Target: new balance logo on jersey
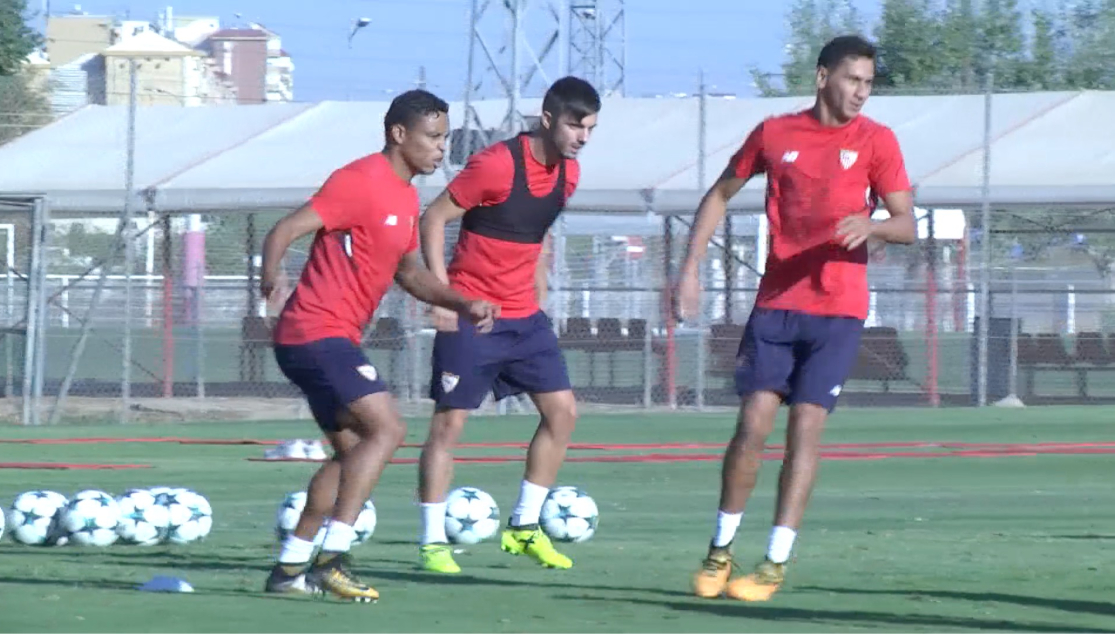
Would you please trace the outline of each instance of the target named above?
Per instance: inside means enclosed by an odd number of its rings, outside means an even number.
[[[782,161],[784,163],[794,163],[799,156],[799,151],[788,151],[783,154]]]
[[[398,217],[395,215],[390,215],[386,218],[385,225],[388,226],[396,226],[398,223]]]

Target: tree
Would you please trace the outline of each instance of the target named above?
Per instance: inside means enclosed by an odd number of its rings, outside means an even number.
[[[1055,17],[1051,12],[1037,9],[1032,12],[1033,37],[1029,62],[1026,64],[1024,82],[1026,87],[1037,90],[1051,90],[1060,88],[1062,84],[1059,60],[1059,35],[1057,31]]]
[[[1070,87],[1080,89],[1115,89],[1115,0],[1105,0],[1098,2],[1091,0],[1083,0],[1064,9],[1063,18],[1070,47],[1064,80]]]
[[[41,43],[41,37],[29,27],[26,20],[27,10],[26,0],[0,0],[0,76],[11,76],[20,72],[26,59]]]
[[[787,92],[794,93],[808,92],[815,84],[816,61],[821,45],[817,42],[823,35],[823,25],[825,21],[817,0],[797,0],[791,9],[789,17],[790,37],[786,49],[788,57],[782,68],[784,83]]]
[[[49,109],[46,98],[31,84],[30,79],[23,71],[27,58],[41,43],[41,37],[29,27],[26,20],[27,9],[26,0],[0,0],[0,144],[40,126],[49,120]]]
[[[45,95],[31,84],[27,75],[21,73],[10,76],[0,76],[0,145],[45,125],[51,120],[49,102]]]
[[[938,22],[926,0],[886,0],[883,5],[881,21],[876,31],[876,38],[880,51],[881,73],[876,81],[877,86],[889,88],[914,89],[931,86],[940,75],[941,63],[937,42]]]
[[[949,0],[943,14],[939,18],[939,48],[941,59],[941,74],[946,86],[959,91],[971,91],[977,88],[977,74],[978,62],[977,39],[979,28],[977,13],[972,0]]]
[[[864,25],[862,17],[858,10],[851,0],[843,0],[840,9],[841,30],[842,34],[864,34]]]
[[[979,54],[995,71],[994,81],[996,88],[1005,88],[1014,89],[1026,87],[1025,62],[1025,41],[1022,23],[1022,15],[1018,7],[1018,0],[986,0],[980,19],[981,31],[979,41]]]
[[[817,58],[824,43],[838,35],[862,32],[862,19],[851,0],[796,0],[788,14],[789,38],[786,46],[787,58],[782,67],[783,89],[777,88],[771,78],[771,74],[752,68],[751,73],[754,85],[762,96],[781,96],[789,94],[806,94],[814,91]]]

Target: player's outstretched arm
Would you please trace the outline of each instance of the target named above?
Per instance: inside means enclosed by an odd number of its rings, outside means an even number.
[[[735,168],[729,167],[706,193],[702,199],[696,213],[695,221],[690,231],[682,272],[688,274],[696,274],[700,263],[706,256],[708,244],[727,212],[727,207],[730,201],[742,188],[748,179],[737,177]]]
[[[440,281],[430,270],[423,266],[416,249],[405,255],[400,262],[395,275],[395,281],[409,293],[421,301],[453,311],[473,321],[482,332],[489,330],[498,316],[500,308],[482,300],[470,300]]]
[[[872,160],[869,169],[870,191],[879,192],[890,217],[886,221],[874,222],[865,214],[846,217],[837,225],[837,238],[847,250],[854,250],[869,240],[878,240],[886,243],[913,244],[916,240],[916,223],[912,191],[897,138],[888,127],[871,137],[874,144]]]
[[[324,226],[323,220],[313,208],[307,204],[278,221],[268,233],[264,240],[262,257],[261,292],[264,298],[269,299],[279,282],[281,275],[281,263],[287,251],[292,243],[305,235],[316,232]]]
[[[884,205],[890,216],[887,220],[877,222],[863,215],[845,217],[837,224],[836,237],[847,250],[854,250],[869,240],[875,240],[895,244],[913,244],[916,240],[916,222],[912,192],[908,190],[904,190],[891,193],[883,197]]]
[[[445,259],[445,233],[447,224],[464,216],[466,209],[461,208],[446,189],[430,204],[420,220],[420,232],[423,258],[429,271],[441,282],[447,284],[448,280]]]
[[[917,235],[913,195],[911,191],[905,190],[891,193],[883,197],[884,206],[891,217],[881,222],[877,223],[874,237],[889,243],[902,244],[912,244],[916,241]]]
[[[548,274],[552,259],[552,235],[548,232],[544,238],[538,262],[536,268],[534,281],[538,304],[544,308],[548,294]]]
[[[737,176],[737,169],[730,166],[706,193],[700,202],[693,225],[689,233],[686,253],[674,293],[677,302],[678,318],[689,319],[697,314],[700,285],[698,274],[700,263],[706,256],[708,244],[726,214],[729,201],[742,189],[748,179]]]

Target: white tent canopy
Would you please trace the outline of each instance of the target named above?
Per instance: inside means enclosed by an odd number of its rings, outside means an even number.
[[[288,209],[303,203],[334,168],[383,146],[382,121],[387,102],[323,102],[314,104],[275,104],[189,108],[169,106],[140,107],[137,117],[136,210],[205,211]],[[697,99],[643,99],[607,98],[596,135],[582,154],[582,182],[569,207],[581,211],[604,211],[685,213],[693,211],[705,187],[717,176],[750,130],[765,117],[808,107],[811,99],[707,99],[706,183],[699,182],[699,103]],[[1095,205],[1115,203],[1115,119],[1115,92],[1051,92],[995,95],[993,104],[991,197],[995,205]],[[117,213],[122,207],[128,112],[124,106],[89,106],[0,148],[0,194],[46,193],[54,211]],[[969,207],[980,203],[983,153],[983,96],[872,97],[865,114],[893,127],[901,142],[921,206]],[[757,178],[732,202],[735,210],[760,210],[764,182]],[[506,101],[483,101],[475,105],[485,126],[496,127],[506,112]],[[426,201],[443,189],[446,176],[441,172],[417,181]],[[449,116],[456,127],[463,121],[463,105],[454,102]],[[538,111],[540,99],[523,100],[524,112]]]

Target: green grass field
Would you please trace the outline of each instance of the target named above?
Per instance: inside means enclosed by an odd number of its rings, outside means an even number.
[[[258,445],[188,445],[173,443],[0,444],[2,461],[146,463],[153,469],[121,471],[0,470],[0,502],[7,506],[20,491],[46,487],[70,495],[82,488],[100,488],[116,494],[135,486],[190,486],[207,496],[214,507],[215,528],[206,542],[180,547],[36,548],[0,542],[0,631],[467,631],[969,631],[974,630],[1074,632],[1115,630],[1115,499],[1113,456],[1101,454],[976,457],[907,457],[825,461],[786,587],[770,603],[759,605],[693,598],[687,593],[690,575],[704,553],[716,510],[719,463],[715,460],[654,463],[575,462],[566,465],[560,481],[584,487],[601,506],[601,526],[592,542],[567,547],[577,564],[571,571],[544,571],[487,543],[458,558],[466,573],[452,580],[420,572],[416,566],[415,465],[391,465],[375,495],[380,520],[372,541],[356,548],[357,570],[379,589],[383,598],[374,606],[262,595],[259,591],[276,549],[272,529],[275,511],[285,493],[302,488],[313,465],[248,462],[265,449]],[[825,442],[1087,443],[1115,440],[1115,423],[1108,408],[1032,408],[1024,410],[841,410],[834,416]],[[574,440],[589,443],[724,442],[731,431],[730,415],[679,413],[670,415],[585,416]],[[0,438],[166,436],[281,439],[314,435],[311,423],[276,422],[40,428],[0,427]],[[748,567],[763,555],[770,521],[777,463],[768,461],[736,542],[737,559]],[[506,517],[517,491],[522,463],[458,464],[455,484],[480,486],[495,495]],[[473,419],[465,442],[526,441],[534,425],[530,418]],[[196,594],[170,595],[139,593],[133,587],[157,574],[182,576],[196,588]],[[514,449],[461,450],[460,455],[518,454]],[[412,421],[409,441],[421,442],[424,421]],[[718,449],[645,451],[704,454]],[[418,450],[408,447],[398,457],[414,458]],[[572,451],[571,456],[595,456],[604,452]]]

